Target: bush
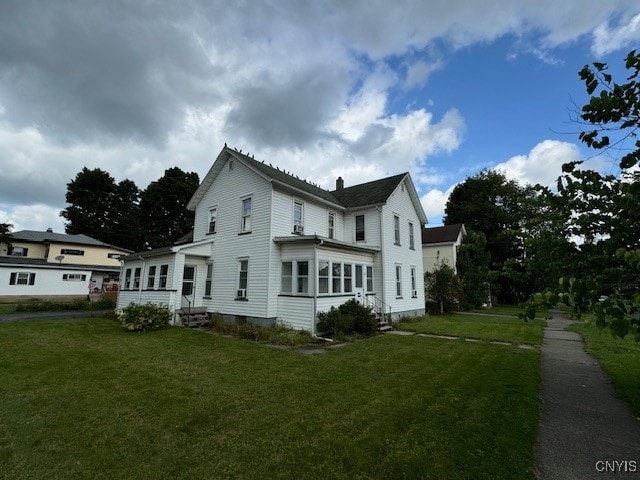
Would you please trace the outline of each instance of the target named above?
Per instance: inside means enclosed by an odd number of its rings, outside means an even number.
[[[327,312],[321,312],[317,315],[319,320],[318,327],[319,330],[329,332],[334,336],[341,336],[355,334],[359,334],[369,336],[376,332],[378,325],[377,320],[370,307],[365,306],[361,304],[354,299],[351,299],[337,308],[333,307]]]
[[[305,331],[291,329],[281,325],[277,325],[273,327],[264,327],[245,322],[240,324],[225,322],[222,316],[215,313],[209,327],[216,332],[254,341],[281,345],[294,346],[298,346],[305,345],[313,341],[311,335]]]
[[[15,308],[15,312],[41,312],[64,311],[106,310],[114,309],[116,305],[115,300],[106,299],[102,299],[95,302],[91,302],[86,300],[78,300],[71,302],[59,302],[39,301],[28,303],[17,304]]]
[[[159,330],[168,326],[172,315],[168,307],[157,305],[152,303],[148,303],[144,305],[132,303],[123,309],[120,318],[123,328],[130,331],[142,331]]]

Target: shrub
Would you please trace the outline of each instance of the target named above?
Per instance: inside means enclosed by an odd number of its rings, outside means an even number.
[[[319,321],[318,326],[319,330],[329,332],[334,336],[339,336],[355,334],[372,335],[377,329],[377,320],[370,307],[361,304],[354,299],[351,299],[337,308],[333,307],[327,312],[319,312],[318,317]]]
[[[137,331],[158,330],[164,328],[168,325],[171,318],[171,313],[168,307],[157,305],[152,303],[148,303],[144,305],[132,303],[123,309],[120,318],[123,328],[130,331]]]
[[[214,314],[209,327],[216,332],[254,341],[281,345],[294,346],[305,345],[313,341],[311,335],[305,331],[295,330],[282,325],[277,325],[273,327],[263,327],[246,322],[241,324],[225,322],[222,316],[218,314]]]

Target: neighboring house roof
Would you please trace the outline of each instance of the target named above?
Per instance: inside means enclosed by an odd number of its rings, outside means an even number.
[[[53,269],[70,270],[93,270],[119,272],[120,266],[91,265],[73,264],[64,263],[64,264],[49,262],[44,259],[23,257],[0,256],[0,265],[12,267],[28,267]]]
[[[58,233],[47,231],[46,231],[23,230],[11,233],[12,240],[39,243],[50,243],[50,242],[71,244],[102,247],[117,249],[126,252],[131,251],[126,249],[105,243],[90,237],[83,234],[74,234],[76,235]]]
[[[461,234],[464,236],[466,232],[464,224],[455,224],[451,225],[445,225],[440,227],[424,228],[422,230],[422,244],[425,245],[431,244],[450,243],[456,242]]]
[[[213,182],[225,162],[229,157],[233,157],[240,161],[267,180],[275,184],[313,197],[341,209],[353,208],[383,204],[403,180],[411,175],[405,173],[333,191],[329,191],[265,163],[234,150],[225,145],[218,156],[214,165],[207,174],[187,205],[187,209],[194,210]],[[409,192],[415,208],[422,223],[426,223],[427,220],[412,182],[407,182],[411,187]]]

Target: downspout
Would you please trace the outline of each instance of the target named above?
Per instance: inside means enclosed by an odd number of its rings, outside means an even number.
[[[315,327],[317,316],[317,298],[319,289],[318,280],[318,259],[317,250],[318,246],[322,246],[324,242],[323,239],[318,239],[320,243],[315,243],[314,248],[314,281],[313,310],[313,314],[311,334],[314,338],[316,335]]]
[[[141,300],[141,293],[144,279],[144,275],[146,266],[146,259],[140,257],[143,261],[140,278],[139,280],[138,295],[138,302],[136,303],[140,304]]]

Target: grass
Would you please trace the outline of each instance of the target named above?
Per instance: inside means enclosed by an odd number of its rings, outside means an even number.
[[[623,339],[612,337],[610,330],[598,329],[593,323],[576,323],[571,326],[571,329],[580,333],[584,339],[586,351],[596,357],[613,382],[617,394],[629,403],[635,416],[640,419],[640,343],[636,343],[633,337],[629,335]]]
[[[489,308],[482,308],[472,309],[468,311],[471,313],[480,313],[494,315],[507,315],[517,317],[519,313],[523,313],[523,309],[520,305],[504,304],[497,304]],[[536,318],[544,319],[546,312],[544,311],[536,311]]]
[[[0,314],[7,314],[16,312],[16,309],[17,305],[15,304],[0,304]]]
[[[0,324],[0,478],[23,479],[58,478],[134,479],[139,478],[344,478],[534,479],[534,445],[537,431],[539,386],[539,352],[483,343],[473,344],[425,338],[382,335],[313,356],[208,333],[175,328],[143,334],[124,332],[114,320],[94,318]]]
[[[397,325],[399,329],[431,334],[456,336],[493,341],[503,341],[536,345],[542,345],[543,332],[546,321],[537,319],[529,322],[505,316],[497,316],[465,314],[428,315],[417,321],[404,322]]]

